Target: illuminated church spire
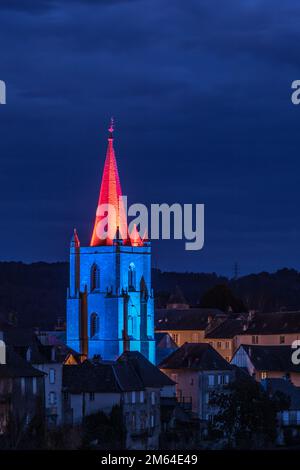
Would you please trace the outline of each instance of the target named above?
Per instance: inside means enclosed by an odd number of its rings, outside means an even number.
[[[118,171],[113,144],[114,121],[112,117],[109,129],[108,144],[101,185],[99,198],[94,227],[92,236],[90,246],[109,245],[113,243],[114,236],[118,230],[120,236],[124,241],[127,240],[127,229],[125,208],[121,199],[122,195],[122,191]],[[104,213],[104,208],[108,204],[114,208],[114,213]],[[109,233],[113,235],[103,238],[103,229],[109,227]]]
[[[70,281],[67,298],[67,343],[69,347],[78,352],[84,357],[94,358],[95,354],[105,360],[116,360],[125,350],[138,351],[155,364],[154,313],[154,302],[151,283],[151,244],[147,238],[147,233],[140,234],[133,220],[128,228],[125,207],[126,203],[122,198],[122,192],[114,150],[114,124],[113,119],[109,127],[108,143],[101,184],[97,210],[90,246],[81,246],[76,230],[73,235],[70,246]]]

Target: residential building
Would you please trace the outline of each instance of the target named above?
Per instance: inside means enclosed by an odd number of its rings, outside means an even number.
[[[230,362],[235,351],[236,344],[235,343],[235,337],[243,331],[243,326],[245,323],[244,319],[236,318],[227,318],[227,319],[214,328],[212,328],[205,333],[204,342],[208,342],[223,358]]]
[[[213,392],[223,390],[225,385],[234,380],[235,374],[234,368],[219,354],[207,343],[186,343],[165,359],[159,366],[162,372],[169,376],[176,384],[176,392],[177,398],[180,403],[190,404],[192,410],[196,415],[200,419],[208,421],[212,420],[217,411],[215,407],[210,404],[210,399]]]
[[[156,309],[155,314],[155,325],[156,333],[168,333],[177,346],[182,346],[185,342],[194,343],[199,343],[204,342],[206,331],[213,327],[217,326],[228,318],[227,314],[217,309],[201,308],[191,308],[189,309]]]
[[[156,363],[159,364],[163,359],[169,355],[175,350],[178,348],[178,347],[174,341],[168,333],[162,332],[160,333],[155,333],[156,351]]]
[[[236,335],[234,347],[236,351],[241,344],[266,345],[280,346],[291,345],[296,340],[300,340],[300,312],[277,312],[273,313],[257,313],[250,316],[242,331]]]
[[[44,374],[27,363],[22,357],[17,354],[11,346],[6,346],[6,364],[0,364],[0,448],[17,448],[23,445],[26,441],[28,432],[31,431],[31,440],[38,439],[43,436],[44,422]],[[30,441],[25,445],[34,447],[34,443]]]
[[[127,351],[123,353],[117,361],[114,367],[119,384],[123,392],[123,410],[126,420],[127,438],[126,449],[136,448],[155,449],[159,449],[159,438],[161,431],[161,399],[175,398],[175,383],[171,379],[152,364],[142,355],[138,352]],[[139,395],[133,394],[132,389],[137,387],[140,383]]]
[[[300,365],[293,364],[292,357],[293,349],[289,346],[284,345],[280,346],[245,345],[240,345],[238,349],[232,357],[231,364],[235,365],[248,371],[249,375],[255,378],[259,382],[264,379],[289,377],[292,383],[296,386],[300,386]]]
[[[117,405],[121,406],[126,433],[125,449],[157,449],[161,430],[160,417],[160,396],[170,397],[175,395],[175,384],[139,352],[124,352],[115,362],[87,361],[80,365],[63,366],[63,405],[64,423],[69,424],[81,424],[86,416],[102,411],[107,414],[112,410],[113,406]]]

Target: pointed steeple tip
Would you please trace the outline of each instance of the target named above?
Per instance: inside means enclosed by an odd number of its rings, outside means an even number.
[[[110,126],[108,130],[109,132],[109,137],[107,138],[112,139],[113,139],[114,125],[114,119],[115,118],[111,117],[110,124]]]
[[[80,246],[80,242],[78,237],[77,230],[78,229],[74,228],[73,233],[71,240],[71,246],[79,247]]]

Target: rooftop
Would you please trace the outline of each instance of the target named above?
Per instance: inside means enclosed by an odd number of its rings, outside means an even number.
[[[160,363],[159,367],[162,369],[180,369],[203,370],[207,371],[212,370],[233,370],[233,367],[207,343],[185,343],[178,349]]]
[[[296,365],[292,362],[291,358],[293,350],[290,346],[273,346],[251,345],[246,345],[242,344],[239,349],[242,348],[245,350],[251,361],[256,370],[261,371],[269,371],[292,372],[296,372],[300,373],[300,365]]]
[[[11,346],[6,346],[6,364],[0,364],[0,378],[7,378],[30,377],[43,377],[44,373],[38,370],[33,367],[19,355],[17,354]]]
[[[126,351],[118,358],[117,363],[125,363],[131,366],[145,387],[154,387],[161,388],[167,386],[174,385],[174,382],[170,378],[160,371],[158,367],[155,366],[143,356],[140,352],[134,351]]]
[[[205,330],[212,319],[219,318],[227,318],[227,315],[219,309],[203,308],[192,308],[184,310],[174,309],[157,309],[155,312],[155,318],[156,330],[160,330],[164,331],[171,330]]]
[[[217,338],[215,339],[222,338],[232,338],[237,335],[244,331],[243,330],[244,320],[238,319],[233,319],[229,318],[217,326],[207,333],[206,332],[205,338]]]
[[[253,334],[277,334],[300,333],[300,312],[299,311],[295,312],[283,312],[256,314],[253,319],[249,322],[247,330],[241,333],[246,335]]]

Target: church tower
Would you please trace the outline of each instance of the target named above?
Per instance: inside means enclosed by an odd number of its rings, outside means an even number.
[[[154,304],[151,283],[151,245],[149,241],[140,237],[135,227],[130,234],[127,227],[125,207],[122,202],[122,193],[113,144],[113,120],[109,129],[108,144],[95,222],[90,245],[82,248],[76,230],[71,240],[70,251],[70,281],[67,297],[67,345],[89,358],[99,354],[103,360],[114,360],[125,350],[139,351],[154,364],[155,362],[154,319]],[[115,217],[108,214],[106,226],[108,226],[108,236],[104,239],[100,229],[104,224],[104,217],[99,209],[109,203],[115,210]]]

